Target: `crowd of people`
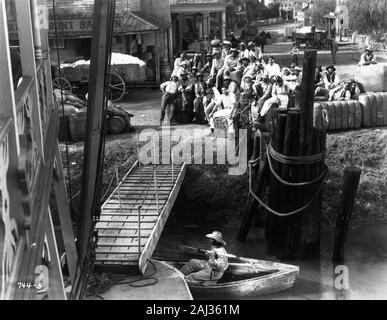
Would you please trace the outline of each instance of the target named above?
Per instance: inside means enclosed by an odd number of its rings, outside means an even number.
[[[291,52],[293,62],[288,66],[280,66],[273,55],[263,56],[260,45],[254,42],[242,42],[236,45],[224,40],[219,46],[213,46],[211,52],[202,58],[198,53],[189,58],[187,54],[183,53],[175,60],[173,73],[170,80],[161,85],[161,89],[164,93],[162,98],[160,124],[163,125],[167,108],[169,116],[168,120],[172,125],[177,122],[177,114],[182,113],[188,114],[187,121],[202,124],[209,124],[212,130],[214,129],[214,119],[218,112],[222,111],[222,115],[228,118],[230,126],[237,130],[246,126],[255,125],[265,121],[266,116],[273,106],[285,109],[294,107],[302,79],[302,70],[298,65],[298,48],[294,46]],[[336,73],[335,65],[329,65],[324,70],[322,66],[317,66],[315,74],[315,98],[319,101],[345,100],[357,99],[358,95],[365,92],[363,85],[354,79],[341,81]],[[360,65],[376,63],[371,49],[367,48],[366,52],[362,55]]]

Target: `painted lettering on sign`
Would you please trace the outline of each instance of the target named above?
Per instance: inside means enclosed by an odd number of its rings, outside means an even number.
[[[57,29],[62,35],[66,36],[66,32],[73,34],[79,32],[79,34],[92,34],[93,20],[92,18],[88,19],[77,19],[65,20],[57,21],[56,25]],[[124,25],[122,19],[115,19],[114,26],[114,32],[121,32]],[[7,23],[10,34],[17,34],[17,26],[16,22],[11,21]],[[55,31],[55,22],[51,20],[48,23],[48,28],[50,33]],[[44,21],[40,22],[44,25]]]
[[[221,0],[177,0],[176,4],[216,4],[221,3]]]

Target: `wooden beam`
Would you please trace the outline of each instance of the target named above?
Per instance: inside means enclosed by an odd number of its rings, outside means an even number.
[[[102,175],[103,147],[104,136],[106,117],[105,107],[107,94],[107,86],[109,69],[108,68],[110,58],[115,6],[115,0],[95,0],[94,8],[93,29],[93,35],[91,51],[89,83],[89,95],[87,111],[86,134],[84,145],[84,162],[82,176],[81,199],[83,199],[82,207],[79,224],[79,264],[82,266],[87,255],[90,233],[92,229],[92,221],[93,217],[100,209],[99,197],[101,185],[100,180]]]
[[[301,111],[300,134],[300,155],[304,156],[311,154],[312,141],[313,121],[314,92],[314,78],[316,66],[317,54],[317,50],[305,50],[303,65],[303,72],[301,88],[300,107]]]
[[[48,300],[67,300],[67,298],[64,286],[63,278],[60,261],[57,245],[51,214],[49,207],[48,209],[48,213],[46,229],[46,233],[48,248],[50,259],[49,277],[48,296]]]
[[[336,228],[335,233],[335,238],[333,254],[332,261],[340,264],[344,262],[344,250],[346,238],[355,200],[357,190],[360,179],[361,173],[361,169],[354,167],[346,167],[344,171],[343,182],[343,188],[341,200],[341,205],[337,220]]]
[[[2,178],[0,184],[0,188],[2,192],[2,213],[0,217],[0,245],[2,257],[9,255],[10,262],[12,266],[11,270],[3,270],[3,264],[0,265],[0,272],[1,276],[0,285],[0,300],[5,299],[13,299],[17,286],[17,282],[20,281],[19,273],[25,242],[25,232],[23,223],[24,219],[24,212],[22,204],[22,195],[18,175],[18,169],[20,150],[20,145],[18,137],[16,110],[10,53],[8,43],[9,43],[6,10],[4,1],[0,1],[0,55],[2,62],[0,65],[0,104],[1,113],[0,118],[4,121],[0,121],[0,135],[7,138],[5,140],[1,139],[4,149],[2,156],[6,158],[0,162],[1,166],[1,171],[6,170],[6,174]],[[11,221],[15,221],[17,225],[16,233],[17,239],[15,248],[4,246],[5,242],[5,238],[4,233],[12,234],[12,228]],[[5,200],[7,203],[8,210],[6,211],[4,207]],[[9,218],[4,221],[5,217]]]
[[[67,193],[66,187],[64,179],[62,161],[59,148],[59,144],[56,149],[56,165],[54,173],[53,185],[55,193],[61,228],[62,235],[65,249],[66,255],[70,276],[70,282],[74,285],[75,276],[77,267],[77,251],[75,243],[75,238],[72,224],[71,215]]]
[[[46,161],[44,154],[44,145],[43,136],[42,117],[41,112],[43,112],[40,107],[37,79],[35,56],[34,38],[33,33],[34,28],[31,15],[32,9],[30,5],[30,1],[25,1],[15,0],[18,33],[23,77],[31,77],[33,80],[31,92],[32,103],[31,116],[34,138],[39,155]]]

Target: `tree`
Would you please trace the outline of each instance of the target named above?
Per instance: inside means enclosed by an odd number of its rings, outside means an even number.
[[[350,28],[359,32],[360,33],[369,33],[375,31],[387,31],[387,0],[371,0],[367,1],[359,0],[352,0],[348,2],[349,12],[349,16]]]
[[[311,15],[312,24],[314,25],[319,29],[324,29],[324,20],[323,16],[329,14],[329,12],[333,12],[335,10],[336,4],[336,0],[315,0],[314,3],[314,8]]]

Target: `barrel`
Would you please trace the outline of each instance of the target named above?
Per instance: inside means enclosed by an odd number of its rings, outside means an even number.
[[[160,77],[162,82],[166,81],[170,80],[170,79],[172,72],[169,62],[167,57],[161,57],[160,60]]]
[[[122,133],[125,129],[126,127],[126,123],[124,118],[120,116],[110,116],[108,122],[108,133],[111,134],[118,134]]]
[[[69,115],[69,119],[70,121],[69,125],[70,127],[71,137],[73,141],[84,141],[85,137],[86,125],[87,112],[87,108],[81,108],[77,113]]]
[[[154,68],[149,66],[146,69],[145,73],[146,75],[146,80],[149,81],[155,81],[155,75]]]

